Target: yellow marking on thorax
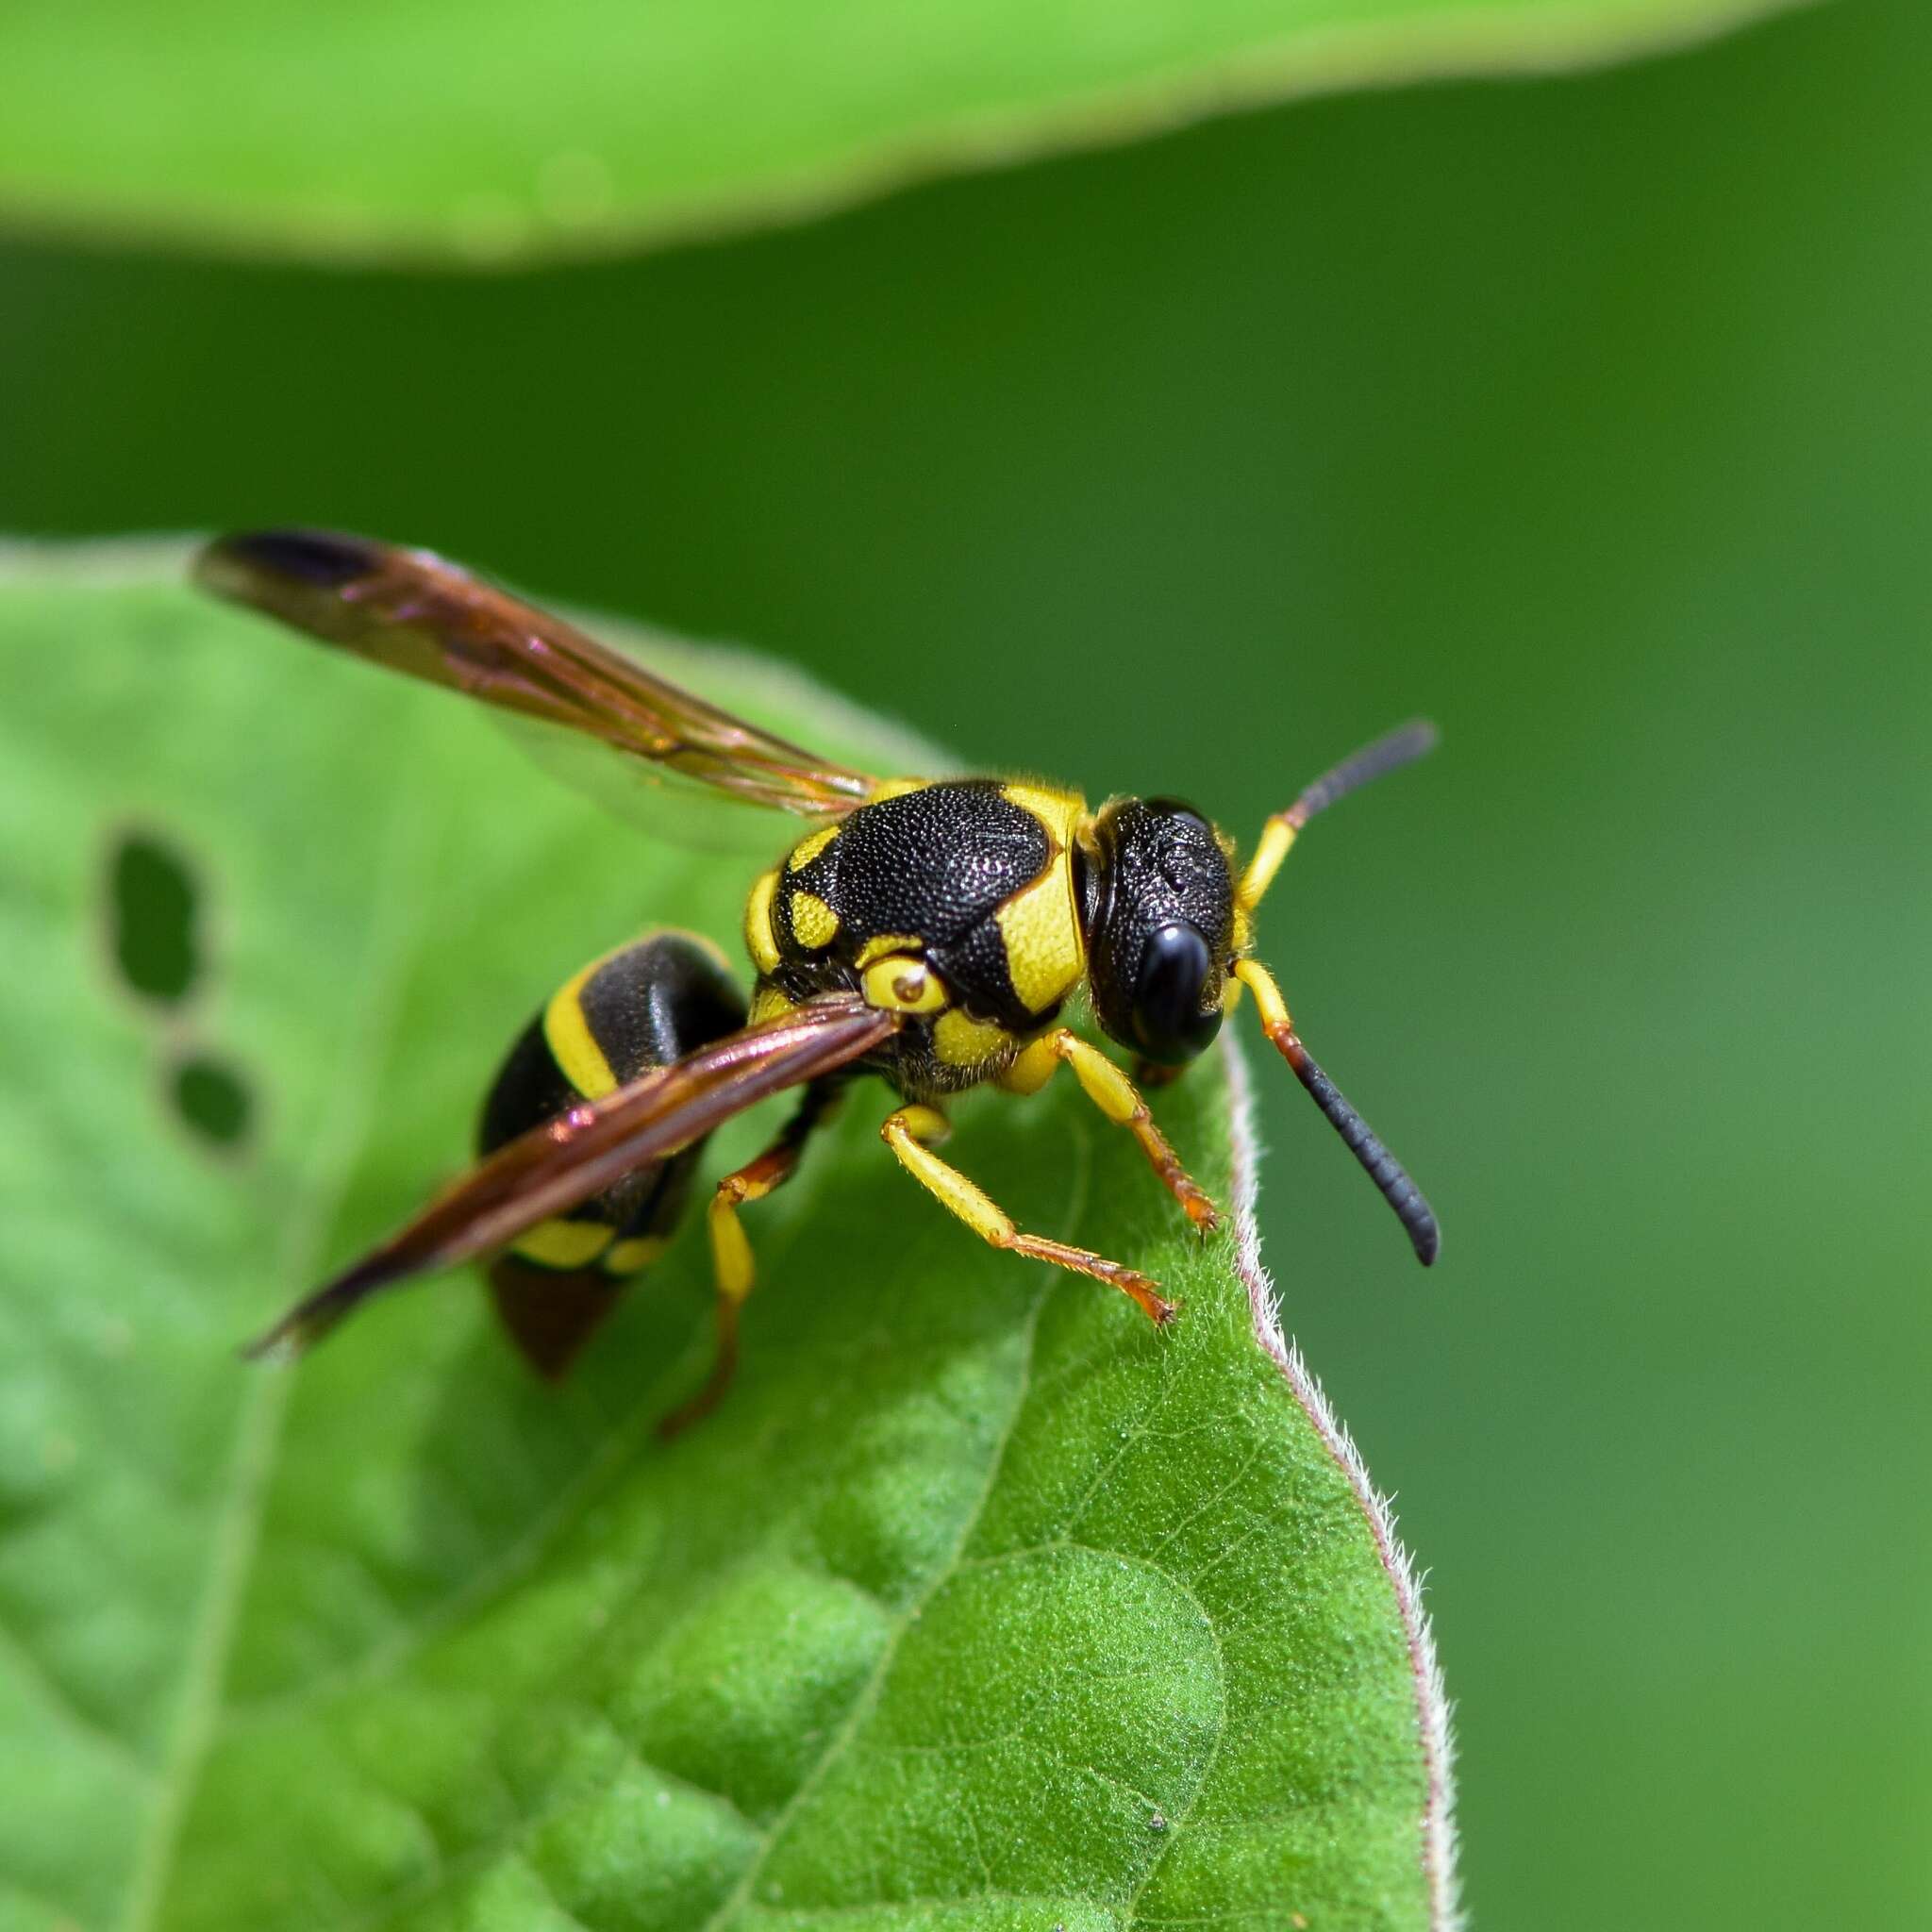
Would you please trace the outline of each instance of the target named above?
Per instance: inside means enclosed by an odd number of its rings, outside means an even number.
[[[1046,1012],[1076,985],[1087,970],[1067,851],[1059,850],[1040,878],[1006,901],[995,913],[1014,990],[1029,1012]]]
[[[551,998],[544,1011],[542,1029],[550,1053],[573,1088],[586,1099],[598,1099],[615,1091],[619,1083],[603,1051],[591,1033],[581,1002],[581,992],[589,980],[613,955],[605,955],[580,970]]]
[[[620,1275],[633,1274],[641,1271],[664,1252],[669,1243],[664,1237],[647,1236],[615,1241],[604,1256],[602,1265],[606,1273]]]
[[[1003,784],[1002,792],[1007,799],[1039,819],[1047,826],[1058,846],[1064,849],[1072,844],[1078,825],[1087,813],[1086,802],[1078,793],[1061,789],[1018,781]]]
[[[861,969],[889,955],[903,954],[918,957],[923,951],[924,942],[919,935],[883,934],[865,941],[857,957],[856,965]]]
[[[793,937],[808,950],[817,951],[828,946],[837,933],[840,922],[837,915],[824,900],[808,891],[794,890],[790,896],[790,914]]]
[[[774,869],[760,875],[751,888],[744,915],[744,938],[750,957],[761,974],[770,974],[777,968],[780,956],[772,924],[772,905],[778,880],[778,872]]]
[[[862,994],[868,1005],[883,1009],[910,1013],[932,1013],[943,1009],[949,1002],[948,990],[937,974],[931,972],[924,959],[914,955],[887,955],[874,960],[861,974]]]
[[[809,864],[837,838],[841,827],[835,824],[809,836],[793,847],[786,862],[787,871],[794,873],[801,871]]]
[[[866,804],[875,804],[927,789],[936,781],[922,777],[899,777],[879,782],[867,800]]]
[[[957,1008],[943,1013],[933,1028],[933,1051],[942,1064],[968,1069],[1005,1058],[1016,1044],[1014,1036],[997,1024],[976,1021]]]
[[[611,1243],[613,1231],[604,1224],[550,1219],[540,1223],[525,1232],[510,1245],[513,1253],[539,1265],[560,1270],[577,1269],[598,1258]]]

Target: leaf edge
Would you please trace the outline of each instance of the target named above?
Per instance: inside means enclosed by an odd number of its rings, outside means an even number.
[[[1490,0],[1422,25],[1370,23],[1297,32],[1238,56],[1092,89],[1044,113],[1025,108],[965,109],[927,129],[816,162],[792,162],[726,186],[660,197],[649,209],[595,227],[547,221],[535,211],[480,227],[453,215],[441,221],[308,215],[292,233],[287,220],[144,205],[138,198],[51,197],[0,184],[0,232],[34,245],[181,255],[211,261],[408,272],[508,274],[626,259],[678,246],[736,240],[805,225],[940,180],[1112,148],[1238,114],[1311,98],[1441,82],[1541,78],[1682,52],[1818,4],[1818,0],[1706,0],[1695,19],[1668,18],[1672,0],[1639,0],[1636,19],[1605,21],[1603,0],[1579,0],[1526,26]]]
[[[1353,1491],[1369,1527],[1405,1633],[1418,1716],[1418,1736],[1427,1787],[1420,1825],[1420,1856],[1429,1904],[1429,1932],[1463,1932],[1466,1922],[1461,1901],[1455,1810],[1453,1712],[1424,1598],[1424,1580],[1401,1538],[1391,1500],[1375,1487],[1360,1451],[1302,1354],[1281,1326],[1279,1297],[1261,1255],[1257,1213],[1261,1149],[1255,1124],[1256,1094],[1245,1057],[1236,1039],[1223,1035],[1230,1148],[1235,1273],[1247,1291],[1256,1341],[1283,1375],[1294,1399]]]

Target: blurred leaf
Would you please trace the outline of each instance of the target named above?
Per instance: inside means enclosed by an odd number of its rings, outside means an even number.
[[[1045,10],[1019,0],[924,8],[860,0],[809,6],[675,0],[646,9],[598,0],[543,9],[494,0],[439,9],[353,0],[304,14],[215,0],[76,0],[0,10],[0,63],[8,103],[0,122],[0,210],[29,225],[278,254],[496,261],[597,252],[807,210],[916,176],[1154,130],[1202,114],[1297,93],[1444,75],[1539,71],[1707,35],[1793,0],[1079,0]]]
[[[964,1109],[958,1154],[1022,1219],[1142,1261],[1185,1296],[1186,1315],[1164,1336],[1096,1286],[982,1250],[895,1173],[873,1134],[884,1095],[848,1118],[755,1226],[768,1286],[753,1306],[742,1380],[712,1422],[664,1448],[650,1424],[697,1376],[708,1347],[703,1240],[683,1240],[560,1395],[531,1385],[460,1283],[396,1296],[289,1374],[243,1370],[231,1345],[457,1165],[484,1070],[543,990],[647,917],[731,931],[743,872],[637,842],[525,765],[467,708],[306,648],[180,589],[175,553],[21,556],[0,576],[0,657],[8,690],[0,814],[9,832],[0,1169],[8,1178],[0,1433],[0,1926],[1106,1926],[1161,1922],[1389,1928],[1447,1923],[1440,1721],[1407,1577],[1315,1398],[1257,1347],[1231,1241],[1196,1244],[1122,1137],[1072,1092]],[[108,879],[134,830],[164,846],[193,897],[192,981],[164,1003],[118,978]],[[1210,1064],[1162,1100],[1175,1139],[1217,1193],[1234,1188],[1226,1067]],[[208,1056],[245,1099],[239,1145],[176,1116],[180,1066]],[[849,756],[883,735],[794,691],[784,718]],[[705,685],[745,706],[783,681],[721,657]]]

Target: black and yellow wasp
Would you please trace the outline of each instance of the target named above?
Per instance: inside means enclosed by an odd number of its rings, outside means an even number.
[[[1176,1312],[1153,1279],[1102,1256],[1022,1229],[939,1152],[949,1096],[982,1083],[1033,1094],[1065,1063],[1102,1113],[1133,1134],[1163,1185],[1204,1234],[1218,1219],[1121,1068],[1061,1022],[1083,988],[1101,1028],[1136,1056],[1143,1081],[1166,1076],[1207,1048],[1246,988],[1264,1029],[1383,1194],[1425,1265],[1438,1254],[1439,1226],[1417,1187],[1305,1049],[1275,981],[1252,955],[1255,912],[1305,823],[1345,792],[1428,750],[1434,730],[1413,723],[1355,754],[1270,821],[1243,868],[1229,839],[1191,807],[1170,798],[1116,797],[1093,811],[1077,793],[1031,780],[877,778],[834,764],[735,719],[581,633],[430,554],[328,532],[283,530],[229,536],[206,548],[196,568],[202,585],[358,655],[513,711],[588,734],[620,753],[818,823],[750,887],[743,935],[757,975],[748,1008],[715,946],[692,934],[651,934],[591,964],[556,993],[513,1047],[484,1106],[479,1163],[394,1236],[297,1306],[255,1345],[256,1352],[303,1348],[371,1294],[419,1272],[485,1256],[494,1298],[514,1339],[540,1371],[557,1375],[675,1227],[705,1138],[720,1124],[780,1090],[802,1089],[793,1117],[768,1149],[717,1183],[709,1209],[719,1341],[710,1380],[669,1426],[709,1409],[730,1379],[754,1265],[738,1209],[784,1182],[834,1097],[860,1074],[879,1074],[898,1094],[881,1135],[909,1174],[988,1243],[1086,1274],[1123,1291],[1158,1324]]]

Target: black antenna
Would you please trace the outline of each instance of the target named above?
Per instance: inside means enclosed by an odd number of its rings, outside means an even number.
[[[1291,829],[1298,831],[1307,822],[1347,793],[1397,768],[1426,755],[1439,741],[1438,728],[1428,720],[1413,720],[1358,750],[1307,786],[1280,818]]]
[[[1237,890],[1237,905],[1250,914],[1259,904],[1307,822],[1352,791],[1426,754],[1437,743],[1437,728],[1427,721],[1416,719],[1363,747],[1307,786],[1290,808],[1270,817]]]
[[[1252,958],[1238,962],[1235,975],[1254,992],[1261,1026],[1400,1220],[1423,1266],[1431,1266],[1441,1249],[1441,1231],[1433,1211],[1414,1181],[1313,1058],[1300,1040],[1279,989],[1269,973]]]
[[[1272,1029],[1270,1035],[1315,1102],[1394,1211],[1408,1236],[1419,1262],[1430,1266],[1440,1253],[1441,1232],[1435,1214],[1416,1183],[1290,1029],[1276,1035]]]

